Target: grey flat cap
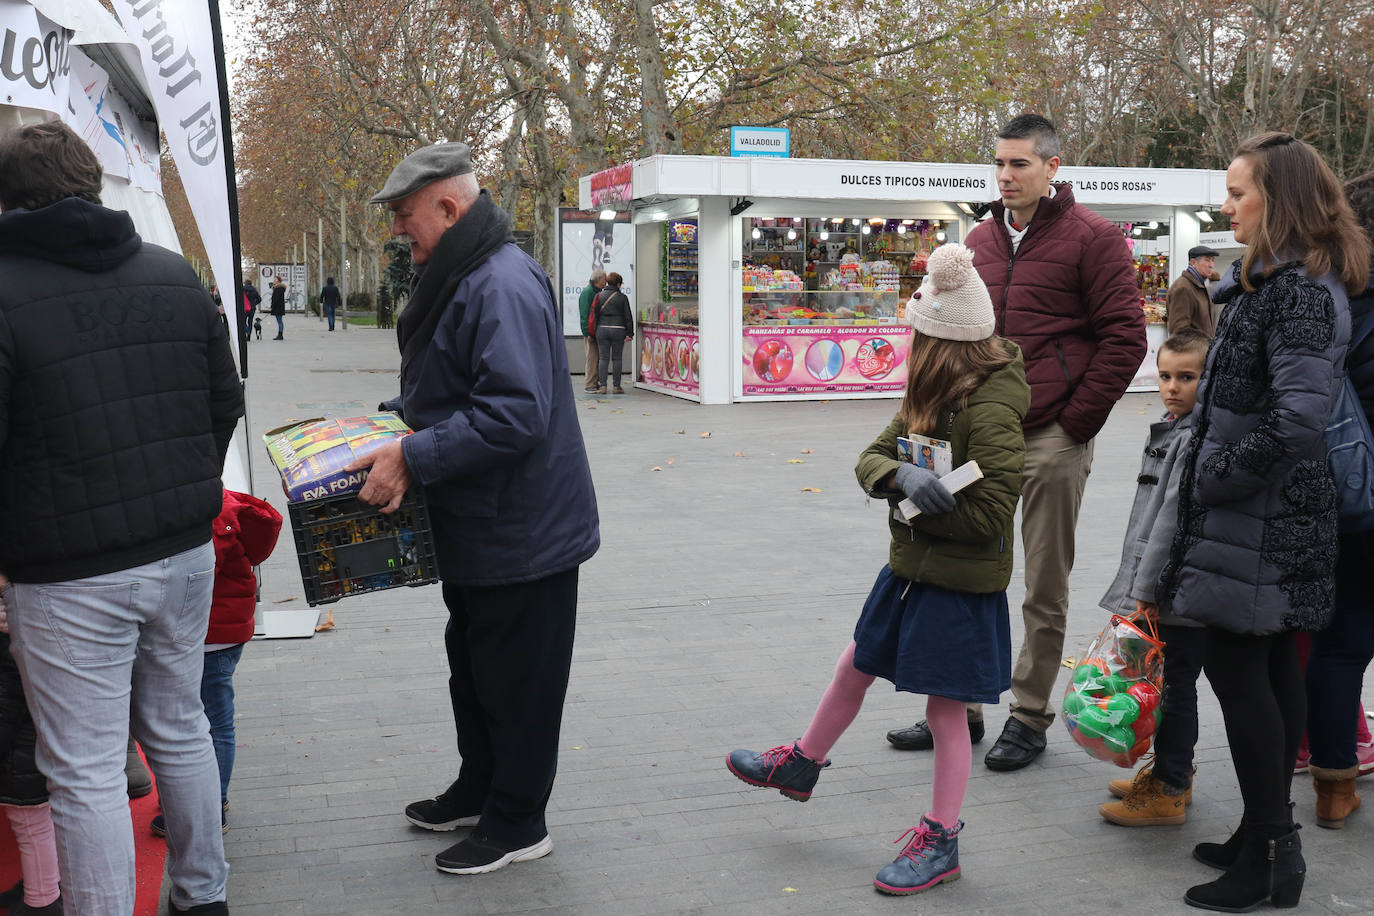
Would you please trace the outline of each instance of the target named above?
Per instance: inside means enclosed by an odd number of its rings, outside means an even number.
[[[399,200],[412,194],[434,181],[472,172],[469,145],[461,142],[449,142],[424,147],[410,154],[397,165],[379,192],[369,199],[369,203],[380,204]]]
[[[1215,257],[1219,256],[1219,252],[1206,245],[1199,245],[1191,248],[1188,252],[1188,259],[1193,259],[1203,257]]]

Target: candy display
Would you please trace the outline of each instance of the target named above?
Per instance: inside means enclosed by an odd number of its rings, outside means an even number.
[[[670,220],[664,224],[663,247],[662,297],[666,303],[678,299],[695,299],[698,295],[698,270],[699,266],[697,242],[698,227],[695,220]]]
[[[1163,646],[1154,626],[1142,612],[1129,615],[1114,615],[1080,658],[1067,685],[1062,703],[1063,719],[1074,741],[1096,758],[1129,768],[1149,749],[1161,717],[1160,703],[1163,671]]]

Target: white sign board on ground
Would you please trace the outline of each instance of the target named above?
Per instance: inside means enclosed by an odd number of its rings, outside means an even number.
[[[256,285],[263,299],[262,310],[267,311],[270,306],[270,293],[276,277],[280,277],[286,286],[286,312],[305,312],[308,300],[308,276],[306,264],[259,264]]]

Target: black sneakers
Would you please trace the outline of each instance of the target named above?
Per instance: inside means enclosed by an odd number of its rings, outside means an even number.
[[[480,812],[466,813],[460,810],[452,803],[442,797],[413,802],[406,807],[404,813],[407,820],[415,826],[432,831],[451,831],[461,827],[472,827],[477,825],[480,819]]]
[[[532,844],[522,845],[509,844],[475,832],[468,838],[435,856],[436,869],[453,874],[476,874],[492,872],[512,863],[533,860],[549,854],[553,847],[551,839],[548,835]]]
[[[228,916],[229,910],[225,901],[217,901],[205,904],[196,905],[186,909],[179,908],[169,900],[168,905],[169,913],[176,914],[182,913],[201,914],[205,916]]]

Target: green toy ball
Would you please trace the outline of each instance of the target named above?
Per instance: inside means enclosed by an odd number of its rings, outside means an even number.
[[[1132,696],[1126,693],[1117,693],[1109,698],[1107,705],[1107,711],[1111,714],[1113,722],[1119,725],[1131,726],[1140,716],[1140,708],[1138,701]]]
[[[1113,725],[1106,710],[1094,704],[1087,704],[1078,717],[1078,725],[1079,731],[1088,737],[1093,738],[1102,737]]]
[[[1119,674],[1110,674],[1100,680],[1103,687],[1103,693],[1108,696],[1126,693],[1131,683],[1126,678]]]
[[[1071,717],[1076,717],[1080,715],[1083,710],[1088,704],[1084,697],[1077,691],[1071,691],[1064,696],[1063,709],[1065,715]]]
[[[1124,725],[1116,725],[1108,728],[1102,735],[1103,743],[1107,750],[1113,754],[1124,754],[1130,751],[1136,740],[1131,728]]]
[[[1086,690],[1092,690],[1098,685],[1098,680],[1102,675],[1102,671],[1096,666],[1081,663],[1074,671],[1072,678],[1072,684]]]

